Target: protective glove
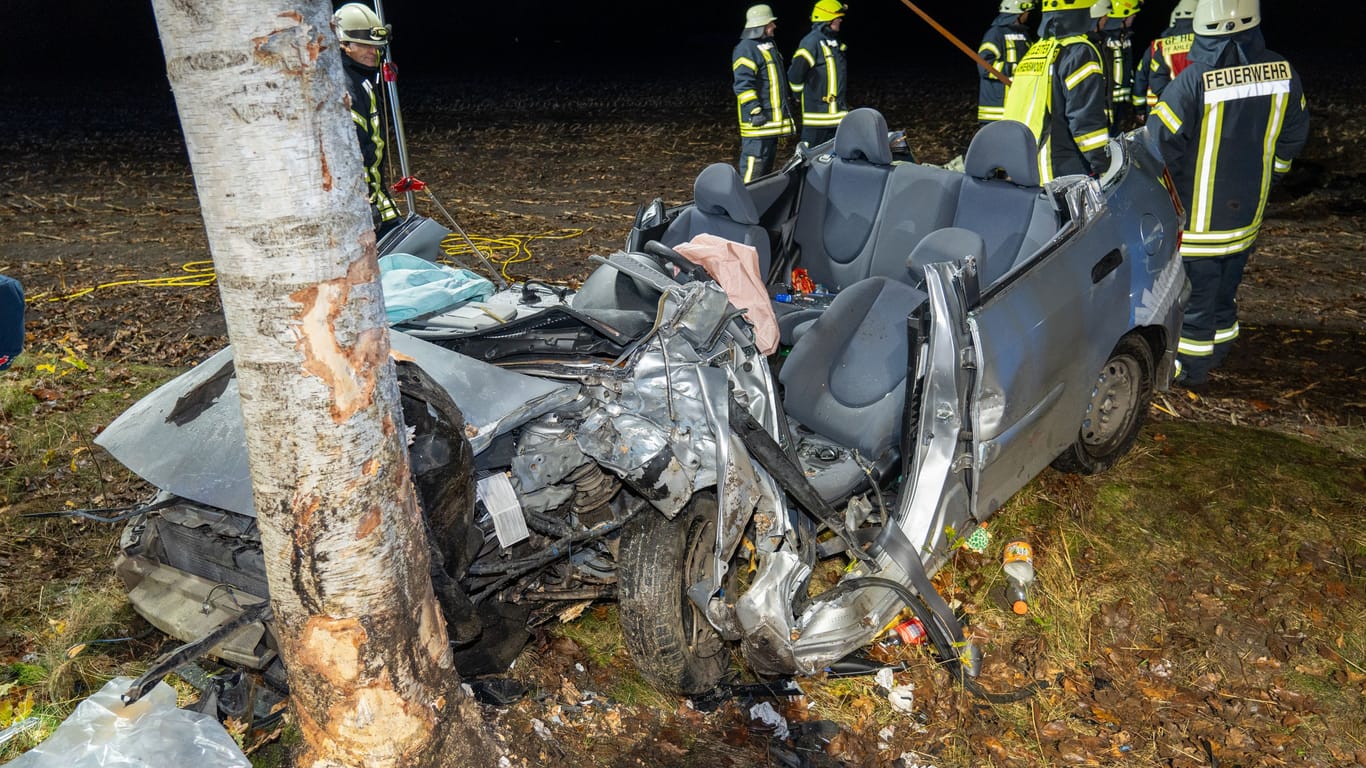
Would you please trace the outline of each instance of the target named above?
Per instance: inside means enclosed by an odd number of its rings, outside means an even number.
[[[749,122],[754,127],[760,127],[768,122],[768,119],[760,108],[756,108],[750,112]]]

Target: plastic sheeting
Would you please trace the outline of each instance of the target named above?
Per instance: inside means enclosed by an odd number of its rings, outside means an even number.
[[[466,302],[486,299],[494,293],[494,286],[486,279],[468,270],[452,268],[404,253],[393,253],[378,259],[388,323],[395,324],[448,311]]]
[[[192,766],[196,768],[251,768],[251,764],[220,722],[208,715],[177,709],[175,691],[165,683],[159,683],[143,698],[131,706],[123,705],[120,695],[132,685],[132,678],[118,677],[111,680],[99,691],[80,704],[46,741],[8,764],[4,768],[165,768],[169,766]]]

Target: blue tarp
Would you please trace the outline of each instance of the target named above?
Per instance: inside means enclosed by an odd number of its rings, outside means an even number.
[[[419,317],[425,317],[448,311],[468,301],[481,301],[491,296],[496,290],[491,282],[468,270],[449,267],[404,253],[393,253],[380,258],[379,263],[387,317],[390,324],[396,324]]]

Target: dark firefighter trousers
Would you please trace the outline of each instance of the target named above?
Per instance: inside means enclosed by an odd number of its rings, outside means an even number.
[[[739,161],[738,168],[743,182],[747,183],[769,173],[773,168],[777,153],[778,137],[741,137],[741,156]]]
[[[1226,357],[1239,333],[1236,296],[1245,267],[1255,247],[1228,256],[1183,258],[1183,264],[1192,289],[1184,315],[1180,342],[1178,383],[1197,385],[1205,382],[1210,371],[1219,366]]]

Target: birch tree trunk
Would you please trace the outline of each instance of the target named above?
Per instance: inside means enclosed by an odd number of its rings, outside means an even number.
[[[477,711],[462,695],[431,581],[424,530],[410,476],[395,372],[390,352],[358,144],[346,108],[340,56],[330,27],[331,7],[320,0],[152,0],[190,158],[236,361],[253,485],[275,622],[291,688],[291,706],[305,740],[297,765],[378,768],[493,763]]]

